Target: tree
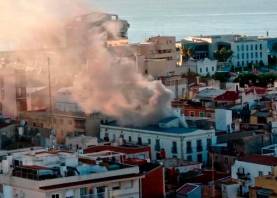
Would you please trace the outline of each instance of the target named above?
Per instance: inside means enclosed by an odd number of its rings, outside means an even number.
[[[219,50],[218,50],[214,53],[214,57],[220,62],[227,62],[228,59],[232,56],[233,52],[231,49],[226,49],[228,48],[224,47],[222,48]]]

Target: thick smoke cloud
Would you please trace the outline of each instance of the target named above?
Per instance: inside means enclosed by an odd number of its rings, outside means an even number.
[[[80,45],[74,47],[70,46],[68,50],[63,50],[63,52],[58,52],[58,56],[63,58],[62,64],[58,64],[58,68],[54,68],[56,76],[63,76],[63,81],[72,81],[71,87],[72,95],[75,100],[83,109],[86,113],[101,112],[118,120],[120,124],[140,126],[153,123],[167,116],[172,115],[172,110],[170,106],[170,102],[172,95],[159,81],[151,81],[137,72],[135,60],[131,58],[124,58],[117,56],[111,48],[107,47],[106,42],[111,38],[116,39],[119,34],[121,24],[112,22],[101,17],[95,17],[93,22],[94,26],[89,28],[80,28],[77,33],[77,37],[74,37]],[[7,39],[16,42],[15,46],[18,47],[42,48],[46,46],[54,48],[64,42],[63,36],[66,32],[64,24],[69,22],[73,16],[84,14],[91,11],[91,6],[88,1],[78,0],[71,1],[65,0],[0,0],[0,16],[2,25],[0,28],[0,41]],[[72,60],[79,60],[80,65],[76,64],[74,70],[66,64]],[[85,37],[85,42],[80,41]],[[85,61],[85,66],[80,64]],[[70,77],[65,73],[71,73]]]

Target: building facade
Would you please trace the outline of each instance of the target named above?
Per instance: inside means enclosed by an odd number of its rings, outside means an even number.
[[[208,151],[208,147],[216,142],[215,129],[205,130],[193,128],[189,128],[183,127],[179,125],[179,118],[174,117],[168,119],[164,122],[160,122],[159,125],[143,128],[126,127],[109,124],[102,124],[100,127],[100,138],[102,139],[107,138],[111,141],[116,141],[121,138],[128,142],[135,142],[138,144],[148,144],[151,148],[151,159],[156,160],[162,157],[169,158],[175,157],[181,159],[185,159],[191,161],[197,161],[205,163],[207,162]]]

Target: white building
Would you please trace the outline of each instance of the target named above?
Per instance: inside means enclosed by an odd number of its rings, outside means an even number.
[[[272,156],[256,155],[252,155],[254,156],[245,156],[238,160],[236,160],[231,169],[231,177],[240,181],[242,188],[242,194],[243,194],[249,191],[249,187],[251,186],[255,186],[255,177],[266,175],[272,175],[277,169],[277,158]]]
[[[235,38],[235,40],[231,42],[231,50],[233,51],[232,60],[233,65],[239,67],[245,67],[249,65],[250,64],[260,64],[261,62],[266,65],[268,65],[268,52],[267,43],[265,40],[261,40],[256,37],[237,37],[239,38]]]
[[[209,44],[209,58],[214,59],[214,53],[224,47],[228,49],[231,49],[233,53],[230,60],[234,66],[241,67],[245,67],[251,64],[258,64],[261,62],[266,65],[268,64],[268,50],[267,41],[263,39],[256,36],[250,36],[230,34],[231,35],[218,35],[198,36],[194,36],[186,39],[195,42],[205,42]]]
[[[211,76],[215,74],[217,70],[217,60],[211,60],[207,58],[203,59],[205,60],[200,60],[196,62],[196,73],[200,75],[201,76],[205,76],[209,75]]]
[[[15,153],[6,157],[8,158],[2,161],[3,173],[0,177],[0,182],[3,186],[3,196],[6,198],[21,197],[52,198],[73,198],[101,197],[105,198],[114,197],[140,197],[140,181],[139,168],[136,166],[132,166],[121,164],[117,162],[96,160],[98,161],[96,163],[89,159],[83,160],[75,154],[61,151],[34,150],[34,151]]]
[[[232,112],[231,110],[221,109],[216,109],[215,112],[215,119],[216,129],[219,130],[225,131],[228,132],[232,132],[233,128],[232,130]]]
[[[121,138],[128,142],[135,142],[138,144],[147,144],[151,146],[151,159],[155,160],[159,158],[159,156],[163,155],[167,158],[171,158],[176,157],[180,159],[184,159],[190,161],[197,161],[205,163],[207,160],[208,153],[207,148],[211,145],[216,143],[215,129],[211,129],[207,130],[194,128],[189,128],[184,125],[180,118],[176,117],[170,117],[161,121],[157,124],[146,127],[129,127],[119,126],[114,123],[106,124],[102,124],[100,127],[100,139],[107,139],[107,138],[111,141],[116,141]]]
[[[69,148],[74,150],[81,149],[85,149],[89,147],[98,145],[98,141],[96,137],[87,136],[83,135],[79,135],[81,136],[67,136],[65,139],[65,143]]]

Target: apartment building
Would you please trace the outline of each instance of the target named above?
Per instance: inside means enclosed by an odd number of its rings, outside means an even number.
[[[263,39],[256,36],[250,36],[230,34],[231,35],[218,35],[198,36],[194,36],[187,38],[187,40],[198,43],[201,42],[205,42],[209,44],[208,56],[211,60],[215,58],[215,52],[223,48],[229,49],[233,52],[231,56],[227,61],[231,62],[234,66],[241,67],[246,67],[250,65],[257,64],[261,64],[268,65],[268,51],[267,40]]]
[[[140,145],[145,144],[149,145],[151,148],[151,159],[156,160],[156,159],[169,158],[175,157],[181,159],[185,159],[189,161],[197,161],[205,163],[207,162],[208,148],[211,145],[215,144],[216,140],[215,133],[215,129],[205,129],[191,128],[187,127],[183,120],[178,117],[170,117],[165,119],[154,125],[143,127],[137,127],[119,126],[114,123],[108,123],[100,125],[100,138],[104,140],[105,139],[114,142],[122,139],[127,142],[135,142]]]
[[[0,177],[0,182],[3,188],[3,195],[5,198],[20,197],[55,198],[69,198],[74,197],[78,198],[97,197],[107,198],[112,197],[140,197],[140,181],[141,177],[139,173],[139,167],[130,165],[122,164],[107,157],[100,159],[99,157],[93,158],[87,155],[87,160],[82,159],[82,156],[79,156],[73,153],[54,150],[49,150],[42,149],[38,150],[34,150],[14,153],[6,157],[6,159],[2,160],[2,169],[3,173]]]

